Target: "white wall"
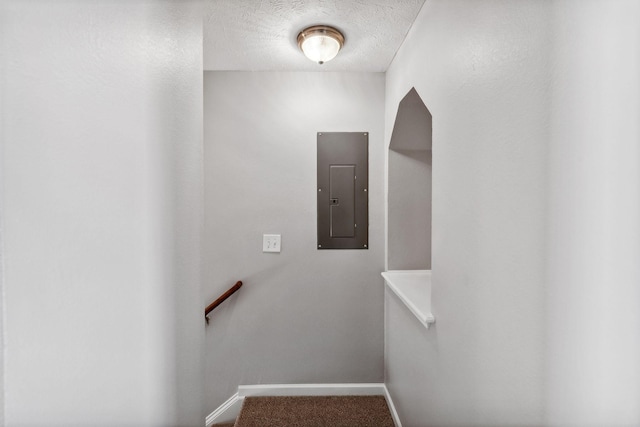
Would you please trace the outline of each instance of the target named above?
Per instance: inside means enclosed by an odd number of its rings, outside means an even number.
[[[432,167],[431,150],[420,150],[402,151],[388,150],[388,212],[387,225],[389,238],[387,242],[387,270],[431,270],[431,199]],[[418,195],[416,188],[421,188]]]
[[[433,162],[432,306],[436,321],[435,326],[425,331],[392,294],[386,296],[386,382],[405,426],[539,425],[542,421],[544,316],[541,311],[545,297],[544,274],[546,152],[548,136],[547,69],[550,45],[550,3],[537,1],[486,1],[428,0],[386,75],[386,141],[388,145],[399,102],[414,86],[433,116]]]
[[[5,369],[4,364],[4,354],[5,350],[4,337],[4,287],[4,272],[2,227],[1,220],[0,223],[0,426],[5,427],[4,418],[4,410],[5,406],[4,389],[5,388],[4,373]],[[0,129],[3,129],[2,110],[0,106]],[[2,164],[2,151],[0,148],[0,164]],[[2,217],[2,206],[0,203],[0,220]],[[3,188],[1,179],[2,174],[0,174],[0,188]]]
[[[563,1],[554,3],[553,75],[550,106],[552,115],[547,188],[549,203],[548,214],[547,247],[549,263],[546,315],[546,329],[548,338],[545,393],[549,423],[553,425],[608,426],[640,426],[640,26],[640,1]]]
[[[431,270],[432,181],[432,116],[416,92],[413,88],[400,102],[392,129],[387,156],[387,214],[386,269],[391,270]]]
[[[627,426],[640,424],[640,225],[640,29],[640,4],[636,1],[431,1],[427,2],[387,75],[387,142],[399,100],[414,85],[433,114],[434,141],[433,302],[436,325],[431,330],[421,330],[392,295],[386,297],[386,380],[406,425],[492,425]]]
[[[3,226],[2,222],[3,214],[3,206],[2,195],[4,191],[3,174],[0,172],[0,426],[5,427],[4,419],[5,403],[4,392],[5,386],[4,373],[5,369],[4,356],[5,351],[4,314],[4,294],[5,290],[4,277],[4,259]],[[4,49],[0,49],[0,165],[4,164],[3,157],[3,145],[4,138],[3,130],[5,129],[4,118],[4,95],[2,97],[4,85],[4,57],[5,53]],[[3,34],[0,30],[0,46],[2,46]],[[0,14],[0,24],[3,23],[3,14]]]
[[[243,288],[213,313],[206,337],[206,404],[211,411],[234,393],[239,384],[288,383],[377,382],[383,380],[383,290],[380,274],[383,268],[383,169],[384,75],[380,73],[205,72],[205,297],[211,302],[239,279],[244,282]],[[316,250],[316,135],[318,131],[369,131],[369,250]],[[282,234],[282,252],[277,254],[262,253],[262,233]]]
[[[7,426],[119,426],[202,425],[202,345],[204,334],[200,288],[200,253],[202,221],[202,33],[198,2],[109,2],[81,1],[3,1],[1,10],[2,60],[2,215],[5,303],[5,414]]]

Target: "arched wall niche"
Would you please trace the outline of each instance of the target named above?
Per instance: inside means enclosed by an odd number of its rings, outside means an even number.
[[[389,147],[388,160],[388,249],[387,270],[431,270],[431,232],[432,210],[432,116],[416,90],[412,88],[399,104]]]

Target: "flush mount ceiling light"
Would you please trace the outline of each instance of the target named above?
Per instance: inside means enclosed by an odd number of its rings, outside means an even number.
[[[337,54],[344,44],[345,39],[341,32],[332,27],[323,25],[317,25],[305,29],[300,32],[297,38],[298,45],[303,52],[308,58],[317,63],[322,64],[334,58]]]

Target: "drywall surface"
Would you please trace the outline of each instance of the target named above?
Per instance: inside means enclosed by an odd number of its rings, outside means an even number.
[[[397,151],[411,151],[420,150],[424,151],[432,149],[432,118],[431,114],[415,89],[413,87],[404,98],[399,103],[395,117],[395,121],[392,125],[392,132],[389,144],[389,149]]]
[[[432,116],[414,88],[399,102],[391,136],[387,161],[387,250],[386,269],[391,270],[431,270],[432,179]]]
[[[387,139],[399,99],[414,85],[434,115],[433,302],[436,325],[427,331],[416,330],[391,295],[386,299],[386,381],[405,425],[600,425],[623,426],[640,424],[640,287],[640,144],[640,117],[639,3],[628,1],[484,2],[428,1],[387,75]]]
[[[386,145],[390,140],[400,100],[414,87],[433,116],[432,309],[437,323],[425,331],[390,294],[387,298],[385,379],[404,426],[540,425],[543,419],[543,324],[540,311],[544,302],[545,171],[548,134],[547,75],[550,44],[550,3],[535,1],[484,1],[435,0],[427,1],[388,71],[386,81]]]
[[[5,399],[4,396],[4,388],[5,383],[4,378],[4,351],[5,347],[4,342],[4,289],[3,256],[2,231],[1,226],[1,220],[0,223],[0,426],[5,427],[4,418]],[[2,126],[2,112],[0,107],[0,129]],[[2,218],[2,207],[0,204],[0,218]],[[2,160],[1,149],[0,150],[0,164],[2,164]],[[0,173],[0,188],[2,188],[1,175]]]
[[[0,426],[5,427],[4,418],[5,399],[4,394],[5,385],[4,376],[5,367],[4,358],[5,349],[4,340],[4,291],[5,287],[4,282],[4,255],[3,232],[2,224],[3,210],[2,194],[4,186],[3,183],[3,174],[0,172]],[[4,110],[2,78],[4,71],[4,50],[0,50],[0,165],[3,165],[3,148]],[[2,14],[0,14],[0,26],[3,22]],[[2,33],[0,30],[0,44],[2,41]]]
[[[549,264],[546,314],[547,352],[545,393],[549,425],[612,426],[640,426],[640,92],[640,3],[633,1],[554,1],[553,83],[551,93],[551,137],[549,143],[549,176],[547,189],[549,201],[548,254]]]
[[[206,404],[210,412],[235,392],[239,384],[377,382],[383,379],[383,285],[380,279],[384,252],[383,223],[383,167],[384,75],[380,73],[268,72],[205,72],[205,298],[211,302],[239,279],[245,285],[213,313],[206,337]],[[316,250],[316,133],[320,131],[369,131],[369,250]],[[262,233],[282,235],[282,253],[262,253]]]
[[[420,150],[402,151],[388,150],[388,213],[387,270],[431,270],[431,238],[432,162],[431,150]]]
[[[2,60],[2,224],[5,300],[5,422],[12,426],[202,426],[202,344],[204,337],[200,288],[202,212],[202,47],[201,12],[198,2],[4,1],[1,6]]]
[[[443,406],[452,412],[454,403],[450,401],[447,393],[434,393],[428,396],[430,401],[426,401],[426,391],[432,378],[437,377],[439,366],[431,361],[438,360],[438,335],[433,333],[433,324],[427,330],[392,290],[385,288],[385,364],[387,368],[385,374],[385,381],[394,400],[394,405],[399,414],[403,426],[419,426],[438,425],[426,413],[424,406]],[[463,411],[465,407],[458,407],[457,411]]]

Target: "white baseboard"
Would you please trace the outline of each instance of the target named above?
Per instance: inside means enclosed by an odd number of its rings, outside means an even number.
[[[209,427],[213,424],[218,423],[233,423],[239,414],[241,409],[244,398],[236,393],[232,396],[219,407],[205,418],[205,427]]]
[[[382,384],[384,385],[384,395],[390,411],[395,425],[397,427],[402,427],[402,425],[398,414],[390,394],[386,386],[386,384]]]
[[[401,427],[399,419],[389,393],[384,383],[346,383],[342,384],[282,384],[260,385],[242,385],[238,387],[238,391],[218,408],[206,417],[205,426],[208,427],[215,423],[225,423],[233,422],[239,414],[245,397],[264,396],[322,396],[331,395],[335,396],[356,395],[384,395],[388,405],[394,421],[397,427]]]
[[[345,383],[343,384],[283,384],[261,385],[242,385],[238,387],[238,395],[243,397],[254,396],[307,396],[350,395],[384,395],[384,384],[380,383]]]

